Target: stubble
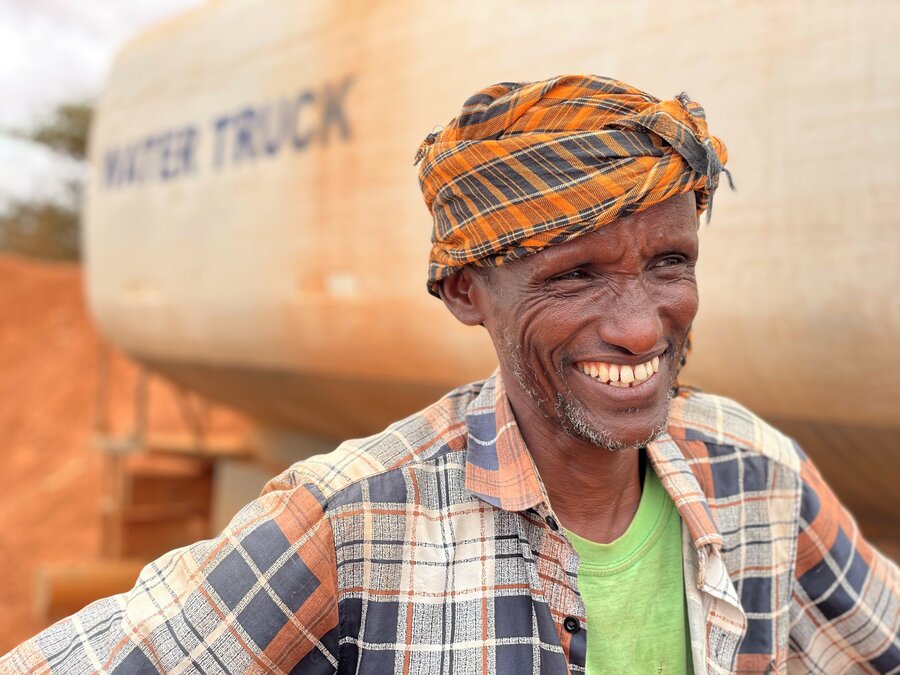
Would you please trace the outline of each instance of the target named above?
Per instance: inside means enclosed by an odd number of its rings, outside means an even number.
[[[553,407],[556,417],[564,431],[569,435],[592,444],[599,448],[617,452],[644,447],[665,432],[668,424],[668,414],[674,393],[674,385],[675,375],[666,388],[665,416],[651,433],[644,439],[636,443],[626,443],[616,437],[610,429],[596,423],[582,403],[567,389],[563,392],[557,392],[555,403]],[[545,417],[552,417],[547,411],[547,399],[541,396],[539,389],[536,385],[537,376],[523,357],[521,346],[513,339],[508,330],[504,330],[501,336],[508,367],[517,384],[529,397],[539,410],[544,411]],[[679,363],[680,354],[676,351],[673,358],[673,363]],[[563,373],[559,373],[561,379],[565,380]]]

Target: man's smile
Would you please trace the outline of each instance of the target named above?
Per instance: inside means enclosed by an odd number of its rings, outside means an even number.
[[[574,365],[585,374],[602,383],[621,388],[628,388],[636,386],[652,378],[654,374],[658,372],[661,360],[657,356],[645,362],[633,366],[626,364],[617,364],[599,361],[578,361]]]
[[[623,364],[597,360],[581,360],[573,362],[570,366],[582,377],[590,378],[591,382],[588,386],[609,400],[623,404],[644,406],[660,394],[660,390],[669,387],[668,351],[639,363]]]

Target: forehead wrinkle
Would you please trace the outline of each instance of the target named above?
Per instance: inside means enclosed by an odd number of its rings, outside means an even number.
[[[618,251],[611,251],[612,246],[597,244],[594,238],[602,233],[596,232],[576,238],[563,244],[555,245],[516,261],[507,267],[511,268],[515,267],[519,273],[517,280],[526,283],[568,264],[579,265],[596,260],[599,253],[603,252],[603,262],[613,262],[622,256]]]
[[[526,285],[567,265],[614,265],[627,260],[640,261],[673,249],[692,251],[697,248],[699,222],[694,205],[693,193],[685,193],[656,204],[643,211],[627,215],[615,220],[595,231],[577,237],[565,243],[549,246],[540,251],[496,267],[484,267],[495,281],[503,281]],[[497,283],[493,295],[497,298],[502,297],[504,283]]]

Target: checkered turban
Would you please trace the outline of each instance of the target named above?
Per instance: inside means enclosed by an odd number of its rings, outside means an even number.
[[[618,218],[642,210],[678,194],[695,191],[698,215],[709,206],[727,157],[725,146],[719,139],[708,134],[704,110],[684,94],[663,102],[622,82],[597,76],[564,76],[532,83],[500,83],[482,90],[466,101],[460,114],[439,132],[429,134],[417,152],[420,186],[434,222],[428,284],[429,291],[436,296],[439,282],[465,265],[497,266],[593,231]]]

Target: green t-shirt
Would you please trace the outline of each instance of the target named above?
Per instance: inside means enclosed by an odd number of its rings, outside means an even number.
[[[693,673],[691,660],[682,564],[681,518],[648,462],[641,499],[632,523],[621,537],[608,544],[595,543],[565,531],[581,560],[578,576],[579,589],[586,606],[588,639],[587,639],[586,675],[629,673]]]

